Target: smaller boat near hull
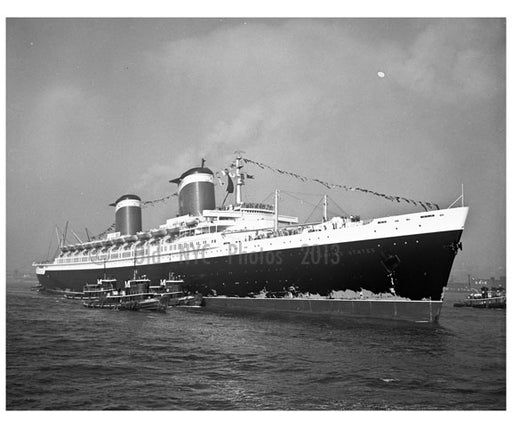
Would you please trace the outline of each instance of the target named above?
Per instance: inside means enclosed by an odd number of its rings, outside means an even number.
[[[468,307],[486,309],[506,309],[506,296],[501,297],[496,297],[476,299],[466,299],[465,301],[459,302],[454,303],[454,307]]]
[[[167,298],[168,306],[203,306],[203,298],[200,293],[190,294],[185,291],[183,287],[184,285],[184,280],[180,277],[173,274],[175,273],[170,273],[168,279],[162,279],[159,286],[151,287],[155,293],[163,297]]]
[[[483,309],[506,309],[506,296],[504,288],[491,288],[490,290],[486,287],[482,287],[480,291],[472,293],[463,301],[457,302],[454,303],[454,307],[469,307]]]
[[[132,311],[148,311],[165,312],[168,306],[165,298],[159,297],[161,298],[147,297],[147,295],[139,298],[126,298],[126,296],[107,296],[96,300],[83,302],[83,305],[88,308],[99,309],[111,309],[123,311],[123,310]]]
[[[187,306],[196,307],[203,306],[203,298],[201,294],[197,292],[197,294],[180,297],[168,305],[171,306]],[[170,301],[171,302],[171,298]]]
[[[167,308],[167,302],[162,298],[147,298],[147,299],[131,301],[121,302],[118,307],[115,308],[118,310],[143,311],[150,311],[165,312]]]
[[[84,296],[84,294],[83,292],[79,292],[69,291],[64,293],[64,298],[71,300],[83,300]]]
[[[117,305],[111,302],[110,302],[103,300],[96,300],[94,301],[88,301],[83,303],[84,307],[88,308],[99,309],[117,309]]]
[[[138,311],[152,311],[165,312],[168,305],[168,297],[156,294],[150,290],[151,281],[145,277],[139,278],[135,270],[133,279],[126,281],[123,288],[117,288],[115,280],[109,280],[106,286],[102,285],[105,280],[99,280],[96,285],[87,284],[84,289],[85,300],[83,304],[86,308],[101,309],[108,309]]]

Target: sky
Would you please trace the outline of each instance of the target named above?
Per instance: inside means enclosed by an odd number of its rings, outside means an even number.
[[[8,18],[6,25],[6,218],[7,270],[30,270],[32,262],[53,255],[56,247],[55,227],[64,228],[65,222],[83,240],[86,226],[93,235],[105,230],[115,219],[111,203],[125,193],[134,193],[148,201],[175,193],[177,185],[167,182],[206,159],[206,165],[215,172],[231,165],[236,150],[244,151],[244,157],[299,174],[335,183],[435,203],[445,208],[458,198],[464,185],[464,203],[471,208],[462,239],[463,251],[457,256],[453,272],[457,280],[465,280],[467,273],[483,277],[505,275],[505,131],[506,35],[504,19],[407,19],[403,18],[361,19],[200,19],[38,19]],[[244,199],[260,203],[276,188],[294,193],[300,200],[282,196],[283,213],[299,216],[299,220],[318,219],[320,211],[310,213],[326,189],[317,183],[307,183],[247,164],[243,170],[255,176],[244,188]],[[420,211],[417,207],[359,193],[328,189],[332,209],[366,218]],[[155,228],[177,213],[177,200],[172,197],[168,202],[143,209],[143,228]],[[221,203],[226,189],[216,185],[216,200]]]

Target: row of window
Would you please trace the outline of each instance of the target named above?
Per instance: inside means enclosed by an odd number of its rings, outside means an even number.
[[[94,252],[90,254],[66,255],[60,255],[56,262],[59,263],[68,263],[87,262],[93,260],[102,260],[134,257],[134,250],[122,251],[127,249],[122,247],[123,248],[116,248],[109,250],[108,248],[104,248],[99,252]],[[166,245],[162,245],[161,248],[157,247],[157,253],[162,252],[176,252],[205,249],[208,247],[201,247],[201,245],[207,246],[207,240],[194,242]],[[135,250],[135,256],[147,256],[149,252],[149,247],[144,248],[139,248]],[[210,241],[210,243],[215,244],[216,243],[216,239]]]
[[[99,253],[95,253],[84,255],[72,255],[66,256],[62,255],[57,258],[56,263],[72,263],[109,260],[115,260],[121,258],[126,258],[142,256],[147,256],[149,251],[148,246],[136,249],[134,254],[133,247],[137,244],[126,244],[120,248],[114,248],[109,250],[109,248],[103,248]],[[158,249],[164,253],[169,252],[195,251],[207,249],[207,240],[203,240],[201,241],[157,246],[157,254],[159,254]],[[432,213],[427,215],[421,216],[421,218],[431,217],[435,216]],[[387,221],[383,220],[378,222],[378,224],[386,223]],[[214,239],[209,242],[212,244],[216,243],[216,239]],[[235,241],[234,244],[238,244],[243,241]],[[222,252],[222,250],[217,250],[217,252]],[[130,247],[132,248],[128,251],[126,251]],[[311,241],[310,237],[307,241]],[[410,220],[408,217],[406,220]]]

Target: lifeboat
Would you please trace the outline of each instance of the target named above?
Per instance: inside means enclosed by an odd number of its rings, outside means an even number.
[[[137,240],[138,239],[136,235],[129,235],[125,237],[125,241],[128,242],[133,242]]]
[[[188,227],[192,227],[197,225],[198,224],[198,220],[196,219],[192,219],[187,221],[186,222],[186,226]]]
[[[173,235],[178,234],[180,230],[179,226],[175,226],[173,227],[167,228],[167,232],[169,235]]]
[[[114,244],[121,244],[125,242],[125,237],[118,237],[114,239],[113,240]]]
[[[154,237],[156,238],[165,236],[167,233],[166,229],[152,229],[150,232],[152,237]]]
[[[146,240],[151,238],[151,233],[147,232],[138,232],[137,234],[137,238],[140,240]]]

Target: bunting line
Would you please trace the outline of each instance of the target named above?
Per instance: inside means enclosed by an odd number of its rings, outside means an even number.
[[[153,206],[156,204],[168,201],[170,198],[178,196],[177,192],[158,199],[145,201],[144,200],[141,204],[143,209],[149,206]],[[103,238],[104,236],[110,232],[114,231],[116,227],[116,223],[114,223],[111,225],[106,229],[102,232],[90,238],[91,241],[97,240]]]
[[[97,240],[102,238],[103,237],[108,233],[114,230],[115,230],[116,224],[117,223],[114,223],[111,225],[105,230],[97,235],[91,237],[90,240],[91,241]]]
[[[411,199],[400,196],[392,196],[377,192],[367,189],[331,183],[315,178],[310,178],[291,172],[275,168],[260,162],[245,158],[242,158],[244,162],[256,165],[262,169],[268,169],[282,175],[288,175],[298,179],[304,182],[309,181],[313,181],[318,183],[329,189],[338,188],[347,191],[367,193],[384,198],[391,201],[400,203],[403,202],[417,206],[419,205],[426,211],[433,209],[439,210],[440,209],[438,204],[430,202],[424,202]]]
[[[179,195],[177,193],[173,193],[173,194],[157,199],[153,200],[143,201],[142,204],[142,208],[145,208],[149,206],[153,206],[156,204],[168,201],[171,197],[174,197]]]

